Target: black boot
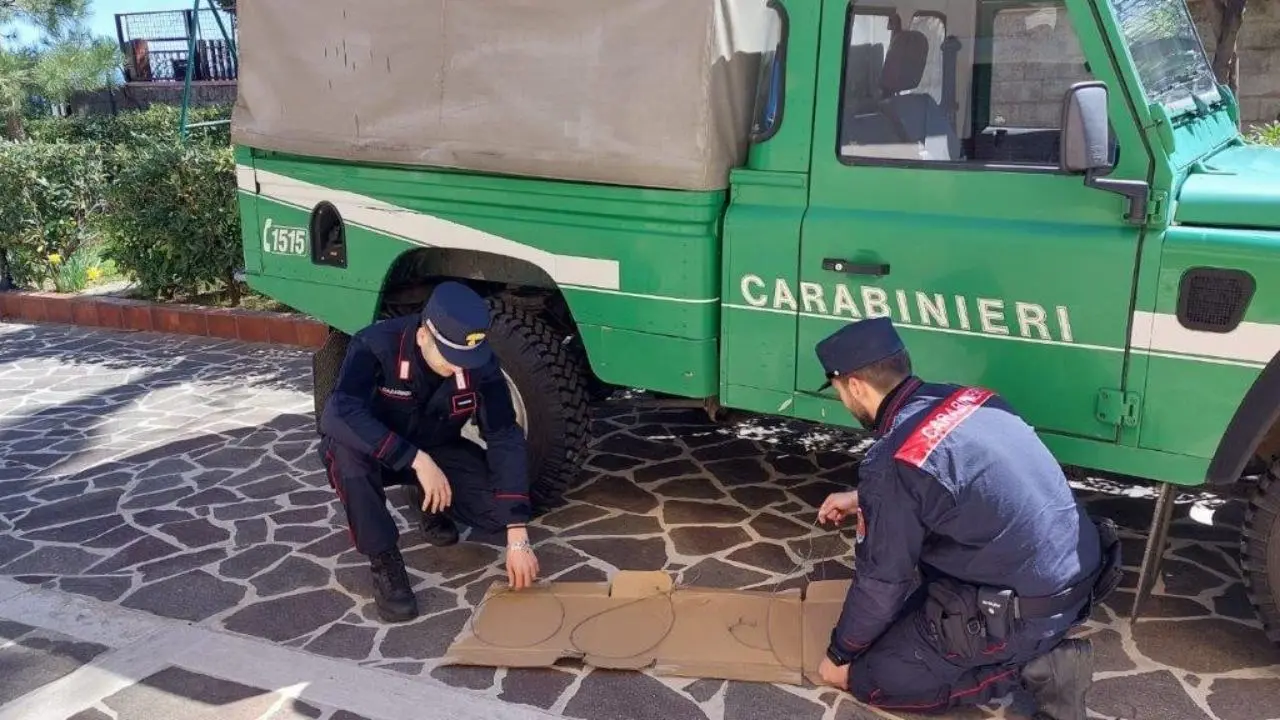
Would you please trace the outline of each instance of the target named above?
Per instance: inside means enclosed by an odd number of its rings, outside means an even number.
[[[418,514],[420,528],[427,542],[434,546],[440,547],[453,545],[459,542],[459,532],[454,522],[444,513],[430,513],[422,510],[425,498],[425,494],[421,486],[413,485],[408,488],[408,497],[414,511]]]
[[[418,608],[405,567],[404,560],[398,550],[392,550],[371,558],[371,567],[375,601],[379,615],[385,622],[404,622],[417,618]]]
[[[421,529],[428,543],[440,547],[453,545],[459,542],[459,532],[453,520],[443,513],[432,513],[422,512],[420,520]]]
[[[1086,639],[1067,639],[1050,652],[1033,660],[1024,667],[1021,673],[1023,685],[1035,698],[1038,710],[1033,716],[1034,720],[1086,720],[1086,695],[1092,682],[1093,670],[1092,644]]]

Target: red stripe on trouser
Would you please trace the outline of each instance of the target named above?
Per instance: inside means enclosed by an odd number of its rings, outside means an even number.
[[[948,699],[954,700],[977,693],[994,683],[1007,678],[1019,671],[1015,669],[1006,671],[985,680],[972,688],[951,693]],[[939,707],[947,703],[945,701],[926,704],[887,705],[876,702],[876,698],[883,694],[881,690],[877,689],[871,693],[870,704],[878,708],[891,709],[914,710],[926,710]]]
[[[335,491],[344,507],[344,512],[346,509],[346,497],[341,485],[337,478],[335,467],[336,464],[331,450],[325,452],[328,462],[327,473],[330,485]],[[348,517],[348,535],[353,547],[358,545],[354,530]]]

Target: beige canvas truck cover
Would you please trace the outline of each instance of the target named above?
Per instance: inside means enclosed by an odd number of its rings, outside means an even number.
[[[726,188],[729,170],[745,161],[761,54],[774,16],[764,0],[261,0],[241,4],[239,13],[240,71],[232,131],[234,143],[266,150],[349,161],[429,166],[503,174],[611,184],[695,190]]]

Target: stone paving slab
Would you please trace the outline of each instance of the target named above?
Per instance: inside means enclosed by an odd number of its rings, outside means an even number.
[[[439,657],[459,633],[484,590],[503,573],[499,547],[470,541],[445,550],[428,547],[401,516],[402,543],[424,616],[411,624],[387,626],[371,610],[366,562],[351,549],[342,512],[316,460],[307,354],[294,349],[66,328],[0,325],[0,574],[28,583],[365,668],[447,685],[517,706],[580,718],[848,719],[862,714],[831,690],[591,671],[568,663],[543,671],[440,667]],[[594,408],[592,453],[567,505],[537,520],[532,531],[546,579],[597,581],[620,569],[666,569],[688,584],[760,589],[793,587],[806,580],[852,576],[850,537],[815,525],[815,510],[827,494],[855,483],[858,458],[869,442],[860,435],[759,418],[714,426],[698,411],[658,408],[641,397],[623,395]],[[1241,507],[1190,493],[1180,499],[1164,572],[1144,620],[1133,627],[1125,620],[1154,498],[1149,488],[1125,488],[1088,480],[1077,491],[1093,511],[1116,519],[1124,529],[1129,578],[1085,629],[1095,638],[1100,670],[1090,707],[1105,717],[1262,720],[1280,713],[1280,652],[1261,635],[1240,583],[1236,542]],[[956,717],[1017,717],[1014,706],[968,711]],[[392,501],[403,514],[403,498],[392,492]]]
[[[6,695],[0,705],[0,720],[172,720],[181,719],[236,720],[399,720],[408,712],[430,707],[432,717],[479,720],[497,715],[514,720],[544,720],[554,716],[463,691],[423,678],[409,678],[391,671],[356,667],[264,641],[129,610],[109,603],[0,578],[0,587],[10,598],[0,604],[0,638],[14,638],[0,646],[0,686]],[[42,651],[44,655],[16,657],[14,649]]]
[[[107,647],[96,643],[82,642],[58,633],[51,633],[16,623],[6,623],[9,627],[0,629],[0,636],[9,639],[8,643],[0,646],[0,706],[12,701],[31,691],[53,682],[73,672],[106,651]]]

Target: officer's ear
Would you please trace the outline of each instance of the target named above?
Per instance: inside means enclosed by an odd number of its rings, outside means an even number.
[[[872,386],[864,380],[852,374],[844,377],[841,380],[845,398],[853,400],[863,405],[868,405],[870,400],[874,394]]]
[[[841,401],[847,405],[850,400],[856,397],[852,384],[855,380],[850,376],[832,378],[832,385]]]
[[[435,349],[434,340],[429,331],[424,327],[420,326],[416,331],[415,340],[423,359],[430,363],[434,349]]]

